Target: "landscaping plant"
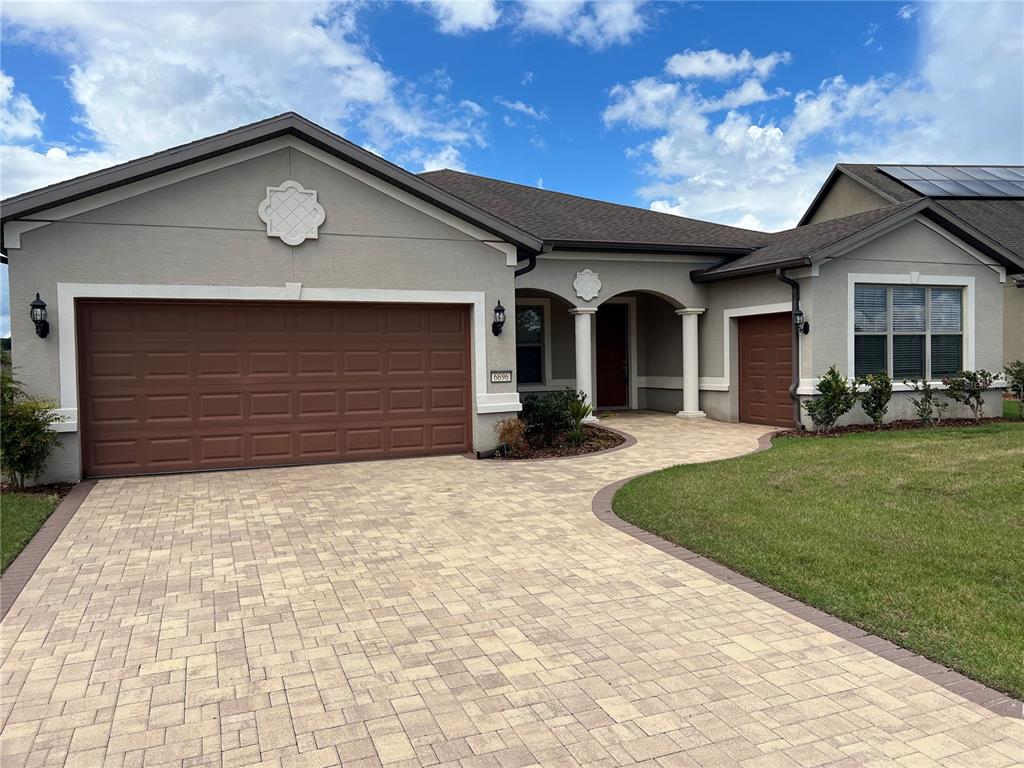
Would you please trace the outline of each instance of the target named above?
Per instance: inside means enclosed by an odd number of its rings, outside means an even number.
[[[817,384],[816,389],[820,394],[816,397],[804,402],[803,406],[812,421],[817,432],[828,432],[832,429],[839,418],[851,410],[857,400],[856,388],[840,375],[837,369],[833,364]]]
[[[881,428],[893,392],[891,377],[885,372],[862,375],[857,380],[858,387],[864,387],[864,391],[858,391],[858,398],[865,413],[873,422],[876,428]]]
[[[24,489],[26,483],[39,477],[44,471],[47,459],[58,443],[58,436],[49,426],[59,419],[53,403],[32,398],[24,392],[6,364],[0,368],[0,469],[17,488]]]
[[[980,421],[983,417],[984,407],[984,393],[990,388],[996,377],[992,372],[982,369],[976,371],[964,370],[953,376],[945,377],[942,381],[946,388],[946,394],[949,398],[970,408],[976,421]]]
[[[1016,360],[1004,366],[1007,382],[1007,390],[1020,405],[1019,412],[1020,419],[1024,419],[1024,360]]]
[[[494,427],[500,443],[499,450],[503,455],[512,458],[517,458],[525,454],[528,447],[526,436],[526,425],[522,420],[516,417],[510,417],[497,422]]]
[[[910,397],[910,401],[919,419],[923,425],[928,426],[941,421],[943,415],[948,408],[949,403],[939,399],[939,392],[927,381],[914,380],[904,380],[903,383],[911,387],[913,392],[920,395],[919,397]]]
[[[520,418],[525,422],[527,438],[531,445],[551,446],[556,434],[570,429],[573,423],[569,410],[570,404],[579,398],[575,390],[568,390],[529,395],[524,400]]]
[[[576,391],[576,398],[569,403],[569,414],[572,421],[572,425],[568,437],[569,442],[574,445],[579,445],[583,443],[585,439],[585,433],[583,427],[584,421],[592,414],[593,410],[592,406],[587,402],[587,395],[581,391]]]

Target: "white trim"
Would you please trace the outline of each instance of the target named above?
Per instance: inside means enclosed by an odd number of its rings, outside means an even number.
[[[821,378],[801,378],[797,391],[797,395],[816,395],[820,394],[816,387]],[[914,392],[913,386],[900,382],[892,382],[892,389],[894,393],[905,392]],[[1007,386],[1007,382],[1001,379],[997,379],[991,384],[990,389],[1005,389]],[[948,388],[939,379],[928,382],[932,388],[942,391]],[[867,391],[867,386],[859,386],[857,391]],[[851,377],[846,380],[852,384],[855,380]]]
[[[9,221],[4,224],[4,247],[7,249],[21,249],[21,235],[32,230],[45,226],[51,222],[43,221],[30,221]]]
[[[666,389],[683,390],[683,376],[642,376],[637,379],[638,388]]]
[[[576,378],[565,378],[563,379],[551,379],[544,384],[518,384],[517,389],[521,392],[539,392],[569,389],[576,389]]]
[[[486,335],[489,331],[486,322],[485,296],[484,292],[340,288],[303,288],[301,283],[289,283],[282,287],[245,286],[57,283],[57,305],[60,405],[69,421],[60,424],[60,431],[75,431],[77,426],[78,392],[75,300],[79,298],[111,298],[243,301],[247,300],[453,304],[472,305],[471,339],[476,413],[489,413],[520,410],[518,392],[488,394],[487,389]]]
[[[540,306],[543,312],[542,345],[543,361],[542,382],[525,385],[541,389],[546,389],[550,387],[552,364],[551,339],[551,298],[538,298],[534,299],[517,296],[515,300],[516,309],[520,306]],[[516,388],[521,388],[518,383]]]
[[[793,309],[790,301],[767,304],[742,306],[724,309],[722,326],[723,340],[723,365],[724,375],[716,377],[699,377],[699,389],[709,391],[729,391],[731,387],[731,348],[732,320],[736,318],[757,315],[784,313],[790,313]]]
[[[515,251],[514,247],[488,232],[322,150],[294,136],[283,136],[238,149],[219,156],[180,168],[162,172],[154,176],[91,195],[32,215],[27,221],[40,226],[58,221],[196,177],[287,148],[295,149],[418,211],[427,215],[505,254],[507,265],[511,258],[509,250]]]
[[[949,286],[963,288],[963,365],[966,370],[973,370],[975,366],[975,276],[963,276],[923,275],[917,271],[904,274],[876,273],[848,273],[847,308],[847,377],[853,377],[855,369],[855,338],[854,327],[855,319],[854,296],[856,284]]]
[[[914,220],[922,224],[986,266],[996,272],[999,276],[1001,284],[1006,282],[1006,268],[996,262],[935,223],[918,214]]]
[[[537,258],[543,260],[613,261],[665,263],[694,263],[701,264],[716,263],[715,259],[707,256],[678,254],[652,254],[616,252],[582,252],[554,250],[546,253],[538,254]]]

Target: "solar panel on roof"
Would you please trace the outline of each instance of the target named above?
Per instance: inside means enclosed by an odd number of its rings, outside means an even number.
[[[981,197],[994,198],[1024,198],[1024,166],[963,166],[883,165],[876,168],[922,195],[930,197],[959,198]]]

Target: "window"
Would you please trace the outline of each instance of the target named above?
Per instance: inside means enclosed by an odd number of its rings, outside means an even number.
[[[896,382],[908,379],[925,379],[934,380],[957,373],[962,367],[963,330],[962,325],[962,289],[947,287],[858,285],[854,293],[854,374],[858,376],[879,372],[888,372]]]
[[[519,305],[516,309],[517,380],[521,384],[544,384],[543,348],[544,326],[544,314],[542,306]]]

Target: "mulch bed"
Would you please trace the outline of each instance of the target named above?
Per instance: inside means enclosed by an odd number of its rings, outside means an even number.
[[[870,432],[901,431],[925,429],[931,429],[937,427],[973,427],[1004,423],[1024,423],[1018,418],[992,417],[976,421],[971,418],[957,418],[943,419],[940,423],[929,426],[922,425],[920,421],[915,419],[907,420],[898,420],[887,423],[878,428],[871,424],[859,424],[835,427],[828,433],[817,433],[813,429],[805,430],[784,430],[772,434],[772,439],[793,437],[800,438],[825,438],[838,437],[846,434]]]
[[[580,445],[572,445],[567,440],[567,433],[558,434],[550,447],[532,447],[524,454],[514,457],[496,455],[494,459],[505,460],[524,460],[573,456],[588,454],[616,447],[626,441],[625,437],[617,432],[591,425],[584,425],[585,440]]]
[[[43,484],[31,486],[24,489],[19,489],[11,483],[0,483],[0,494],[13,493],[24,493],[50,495],[55,495],[62,499],[69,494],[76,485],[76,483],[61,483]]]

